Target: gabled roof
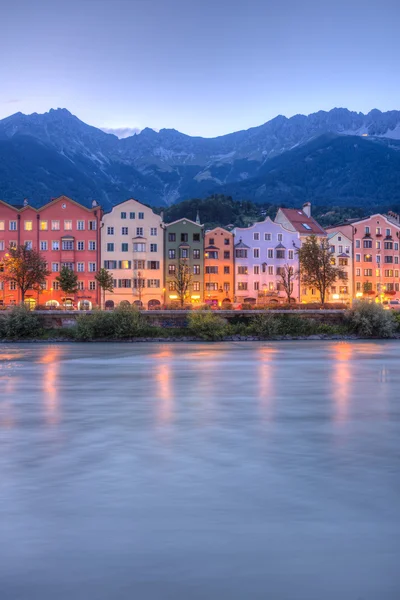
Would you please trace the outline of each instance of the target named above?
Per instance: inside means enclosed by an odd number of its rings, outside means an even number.
[[[235,249],[250,249],[250,247],[245,244],[242,240],[241,237],[239,241],[236,245],[235,243]]]
[[[180,222],[185,221],[195,225],[203,230],[204,226],[203,224],[196,223],[196,222],[184,217],[183,217],[179,219],[169,223],[165,223],[165,227],[167,228]]]
[[[338,258],[350,258],[349,255],[350,254],[342,253],[338,255]]]
[[[300,209],[296,209],[280,208],[280,210],[290,222],[294,229],[301,234],[312,235],[326,235],[325,231],[313,218],[308,216],[304,211]]]
[[[277,249],[286,249],[286,247],[281,243],[280,243],[274,248]]]
[[[207,246],[205,249],[206,251],[211,250],[219,250],[219,248],[214,245],[209,245],[211,246]]]

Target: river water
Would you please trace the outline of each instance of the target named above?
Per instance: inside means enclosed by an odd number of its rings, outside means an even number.
[[[310,342],[265,343],[121,344],[0,345],[0,599],[6,600],[400,600],[400,342]]]

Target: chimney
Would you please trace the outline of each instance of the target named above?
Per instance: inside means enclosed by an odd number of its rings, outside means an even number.
[[[307,202],[303,204],[302,209],[305,214],[309,217],[311,217],[311,203],[309,202]]]
[[[201,222],[200,221],[199,211],[197,209],[196,220],[196,224],[199,224],[199,226]]]
[[[28,199],[24,199],[23,204],[24,207],[28,205],[29,203]]]

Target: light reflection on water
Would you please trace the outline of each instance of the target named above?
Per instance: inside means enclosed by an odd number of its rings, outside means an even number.
[[[396,342],[286,342],[278,343],[190,344],[86,344],[0,346],[0,540],[4,551],[0,563],[0,600],[103,600],[214,599],[333,600],[343,599],[396,600],[400,598],[398,559],[400,552],[400,470],[398,446],[400,437],[400,344]]]

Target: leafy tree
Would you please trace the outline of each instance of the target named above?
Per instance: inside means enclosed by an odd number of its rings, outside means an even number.
[[[44,258],[38,251],[31,249],[30,250],[26,244],[15,247],[10,247],[3,260],[4,270],[2,273],[2,279],[6,281],[15,281],[17,286],[21,293],[22,302],[24,302],[26,292],[30,289],[36,289],[46,282],[46,278],[50,273],[47,268],[47,264]]]
[[[102,291],[102,299],[103,309],[105,306],[105,295],[106,291],[113,293],[114,284],[113,281],[113,276],[106,268],[102,268],[96,273],[95,278]]]
[[[60,275],[56,277],[56,281],[58,281],[60,289],[64,292],[65,295],[73,295],[77,292],[78,288],[78,277],[76,273],[64,265],[60,271]]]
[[[280,271],[280,277],[281,281],[280,282],[287,296],[288,303],[290,303],[294,287],[294,281],[297,279],[298,275],[293,266],[289,265],[290,264],[285,264]]]
[[[177,293],[180,303],[182,308],[189,294],[192,281],[192,275],[190,267],[185,260],[179,260],[177,267],[174,274],[170,280],[174,285],[175,290]]]
[[[301,282],[308,287],[315,287],[318,291],[320,295],[321,304],[324,305],[327,290],[336,279],[340,277],[340,269],[334,266],[331,255],[329,241],[326,239],[319,240],[315,235],[310,235],[297,252],[299,258]]]

